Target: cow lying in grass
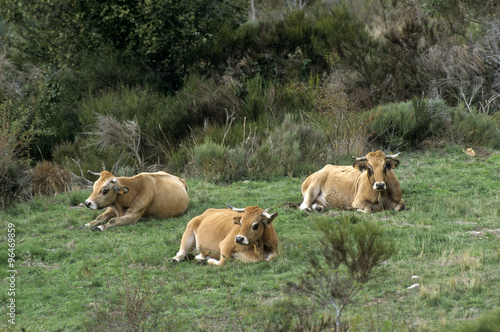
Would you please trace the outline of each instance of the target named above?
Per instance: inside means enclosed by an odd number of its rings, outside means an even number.
[[[94,175],[101,177],[94,183],[92,195],[84,202],[87,207],[93,210],[107,208],[107,210],[93,221],[84,225],[96,230],[103,231],[110,227],[135,223],[142,217],[168,218],[181,215],[185,212],[189,201],[186,182],[182,179],[164,172],[148,173],[142,173],[132,177],[115,177],[112,173],[104,171],[99,174],[88,171]],[[97,224],[104,222],[109,219],[108,223],[96,227]]]
[[[209,209],[202,214],[190,220],[183,235],[180,249],[172,260],[178,262],[184,259],[189,250],[194,247],[200,252],[195,259],[202,261],[206,260],[211,265],[224,265],[227,259],[235,259],[247,262],[252,262],[265,260],[269,261],[275,257],[278,244],[278,239],[272,221],[277,217],[277,213],[270,214],[266,211],[256,206],[250,206],[243,209],[236,209],[230,205],[230,209]]]
[[[323,211],[327,206],[341,209],[355,209],[366,213],[380,211],[384,209],[400,211],[405,209],[405,204],[402,198],[402,193],[399,182],[392,170],[399,165],[399,160],[396,159],[399,154],[393,155],[386,155],[381,151],[369,152],[365,157],[358,158],[354,157],[354,162],[352,166],[339,166],[327,165],[319,171],[309,176],[303,183],[301,188],[304,199],[299,208],[309,212],[313,210]]]

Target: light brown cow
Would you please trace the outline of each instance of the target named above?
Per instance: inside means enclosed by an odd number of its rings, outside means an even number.
[[[132,177],[115,177],[111,172],[89,173],[101,176],[94,184],[92,193],[85,203],[87,207],[93,210],[107,208],[107,210],[93,221],[85,225],[93,229],[102,231],[110,227],[136,223],[142,216],[146,217],[167,218],[181,215],[185,212],[189,201],[186,182],[182,179],[164,172],[148,173],[141,173]],[[94,227],[110,218],[113,218],[106,224]]]
[[[195,247],[200,253],[195,259],[202,261],[206,259],[209,264],[223,266],[228,259],[235,259],[247,262],[252,262],[265,260],[269,261],[275,257],[278,244],[278,239],[272,221],[277,217],[277,213],[270,214],[257,206],[250,206],[243,209],[237,209],[229,205],[230,209],[208,209],[202,214],[190,220],[183,235],[180,249],[172,261],[182,261],[190,248]]]
[[[299,208],[309,212],[313,209],[321,211],[328,207],[332,207],[340,209],[355,209],[366,213],[393,209],[397,211],[405,210],[405,204],[402,198],[402,193],[399,182],[392,170],[399,165],[399,160],[396,159],[399,154],[393,155],[386,155],[381,151],[369,152],[365,157],[358,158],[354,157],[353,167],[327,165],[319,171],[309,176],[303,183],[301,188],[304,199]]]

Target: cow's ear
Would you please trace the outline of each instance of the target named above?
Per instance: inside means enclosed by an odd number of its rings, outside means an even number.
[[[357,169],[361,172],[365,171],[367,169],[367,165],[366,162],[354,162],[353,165],[353,167]]]
[[[129,192],[129,189],[127,187],[123,187],[115,186],[114,188],[118,195],[119,194],[125,194]]]
[[[278,213],[276,212],[272,214],[270,214],[266,212],[264,212],[263,215],[265,217],[263,221],[265,223],[263,224],[269,225],[278,215]]]
[[[399,160],[395,159],[391,159],[393,160],[388,160],[386,164],[386,167],[389,168],[394,168],[398,167],[400,163]]]
[[[120,189],[119,187],[118,194],[125,194],[129,192],[129,189],[126,187],[121,187]]]
[[[241,217],[235,217],[234,216],[233,221],[235,225],[240,225],[241,227]]]

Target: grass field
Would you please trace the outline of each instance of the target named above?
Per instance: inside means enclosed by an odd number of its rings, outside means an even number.
[[[3,233],[0,244],[2,266],[1,321],[0,329],[33,331],[126,330],[191,330],[230,331],[271,330],[270,326],[277,326],[285,311],[292,312],[290,303],[308,310],[310,321],[318,320],[333,309],[315,306],[313,300],[286,293],[284,286],[287,281],[296,281],[309,268],[308,257],[318,254],[318,238],[320,234],[315,225],[320,219],[335,222],[337,216],[354,213],[359,219],[375,221],[395,240],[397,250],[392,258],[375,268],[371,279],[345,310],[342,319],[355,331],[374,329],[382,331],[451,330],[500,306],[500,152],[480,150],[475,158],[469,157],[457,147],[439,151],[407,152],[400,156],[401,166],[396,170],[408,209],[399,213],[391,211],[368,215],[357,212],[329,211],[309,214],[281,205],[288,202],[301,203],[300,185],[305,178],[278,178],[267,181],[242,181],[229,184],[215,184],[187,178],[190,196],[188,211],[181,217],[164,220],[149,219],[130,226],[115,227],[101,233],[78,227],[96,218],[98,212],[77,206],[89,196],[89,191],[74,192],[53,197],[40,197],[0,212]],[[280,242],[278,257],[274,261],[250,264],[231,262],[223,267],[197,265],[193,260],[175,264],[168,262],[177,252],[185,226],[190,219],[210,208],[224,208],[226,203],[241,207],[252,205],[275,208],[279,215],[274,221]],[[15,264],[8,268],[8,229],[15,229]],[[15,299],[16,310],[15,325],[7,323],[11,298]],[[17,270],[14,297],[9,294],[9,270]],[[410,290],[406,288],[416,283],[420,286]]]

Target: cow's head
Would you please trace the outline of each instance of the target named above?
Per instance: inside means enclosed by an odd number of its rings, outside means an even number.
[[[94,210],[97,209],[102,209],[114,203],[118,195],[127,193],[130,190],[126,187],[121,186],[117,178],[113,176],[113,174],[107,171],[104,171],[99,174],[88,171],[92,174],[100,176],[98,180],[94,183],[93,188],[93,192],[85,202],[86,207]]]
[[[387,189],[386,180],[386,176],[388,172],[395,168],[399,165],[399,160],[395,159],[398,157],[399,153],[394,155],[386,155],[381,151],[377,151],[375,152],[370,152],[364,157],[359,158],[353,157],[355,160],[353,166],[361,172],[367,171],[367,175],[370,183],[373,189],[377,191],[383,191]]]
[[[262,209],[257,206],[250,206],[243,209],[238,209],[230,206],[234,212],[244,212],[243,216],[234,218],[233,220],[235,224],[240,226],[240,230],[238,234],[235,238],[235,242],[240,245],[253,245],[259,240],[260,240],[265,230],[277,216],[277,212],[270,214],[265,210]]]

